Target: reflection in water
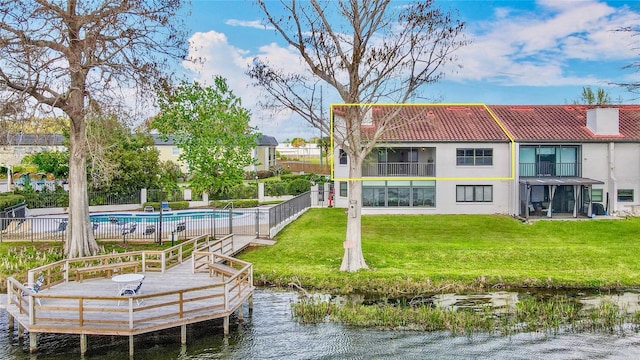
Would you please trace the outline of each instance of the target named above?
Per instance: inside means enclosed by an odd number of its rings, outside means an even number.
[[[317,325],[301,325],[291,318],[290,304],[297,299],[296,293],[256,290],[253,315],[245,317],[245,322],[240,324],[232,318],[231,336],[223,338],[221,321],[208,322],[188,327],[187,345],[181,347],[179,329],[163,332],[136,336],[135,359],[322,359],[347,358],[388,359],[392,358],[415,359],[458,359],[462,358],[511,359],[567,359],[601,358],[617,359],[640,358],[640,335],[630,330],[622,334],[578,333],[561,333],[557,335],[538,333],[524,333],[507,336],[480,334],[453,337],[444,332],[425,333],[421,332],[354,328],[334,323],[324,323]],[[11,336],[7,330],[7,317],[5,311],[0,311],[0,325],[3,330],[0,340],[0,359],[64,359],[79,358],[79,336],[47,335],[39,336],[39,355],[31,357],[28,353],[28,336],[19,341],[15,332]],[[456,295],[440,295],[433,300],[456,307],[469,306],[473,303],[490,303],[497,308],[513,306],[519,297],[517,293],[502,292],[494,294],[486,294],[463,297]],[[88,359],[128,359],[128,343],[125,337],[90,337]],[[638,306],[638,294],[613,295],[629,305]],[[594,302],[597,297],[585,297],[579,300],[587,306],[598,306]]]

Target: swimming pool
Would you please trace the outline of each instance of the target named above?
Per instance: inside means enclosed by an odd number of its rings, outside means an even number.
[[[160,212],[136,212],[126,213],[95,213],[90,215],[90,221],[94,223],[129,223],[133,222],[140,223],[147,223],[160,222]],[[187,211],[174,211],[162,213],[162,222],[191,220],[216,219],[222,219],[229,218],[229,211],[211,210],[191,210]],[[238,217],[245,214],[241,212],[231,212],[232,217]]]

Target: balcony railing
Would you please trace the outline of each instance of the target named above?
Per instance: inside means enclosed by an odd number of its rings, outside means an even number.
[[[577,177],[581,176],[581,164],[576,162],[566,163],[542,162],[535,163],[520,163],[520,177],[535,176],[546,176],[569,177]]]
[[[374,177],[435,177],[435,163],[426,163],[414,162],[410,163],[402,162],[397,163],[383,163],[365,164],[363,167],[363,176]]]

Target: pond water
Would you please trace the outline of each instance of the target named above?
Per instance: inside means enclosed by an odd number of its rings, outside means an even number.
[[[317,325],[302,325],[292,319],[290,305],[297,297],[296,293],[258,289],[255,294],[254,311],[249,317],[245,308],[245,320],[242,324],[232,317],[230,335],[225,339],[222,334],[222,321],[217,321],[188,326],[187,345],[181,347],[179,329],[164,332],[135,336],[135,359],[390,359],[394,358],[411,359],[454,359],[469,358],[500,359],[640,359],[640,335],[629,328],[625,331],[608,334],[598,333],[521,333],[509,336],[486,334],[476,334],[469,336],[453,336],[444,332],[387,331],[383,330],[356,328],[333,323],[324,323]],[[5,311],[0,310],[0,359],[65,359],[80,358],[79,335],[39,335],[39,352],[33,356],[28,353],[28,336],[18,340],[16,332],[10,334],[7,330],[7,316]],[[88,336],[89,351],[84,359],[128,359],[128,340],[124,337],[102,337]]]

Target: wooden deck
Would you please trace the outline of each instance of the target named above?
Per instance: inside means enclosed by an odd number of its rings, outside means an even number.
[[[163,251],[142,251],[129,253],[105,255],[57,262],[29,271],[30,282],[42,274],[45,278],[45,285],[37,294],[21,295],[27,288],[10,277],[8,281],[8,289],[6,309],[10,316],[10,328],[16,321],[19,327],[29,331],[31,351],[35,351],[37,347],[36,333],[62,333],[79,334],[81,338],[81,351],[86,353],[86,335],[114,335],[130,337],[130,354],[133,355],[133,336],[153,331],[182,326],[182,342],[186,342],[186,325],[203,321],[220,318],[224,319],[225,334],[227,335],[229,316],[237,310],[242,318],[242,304],[248,302],[252,306],[253,286],[252,264],[235,259],[231,256],[250,244],[247,240],[234,242],[233,235],[217,240],[206,235],[186,241]],[[110,275],[99,270],[91,274],[81,282],[75,281],[74,270],[93,266],[101,270],[108,264],[134,261],[139,263],[145,277],[139,294],[132,297],[118,296],[119,285],[111,280]],[[218,276],[210,268],[225,267],[226,277]]]

